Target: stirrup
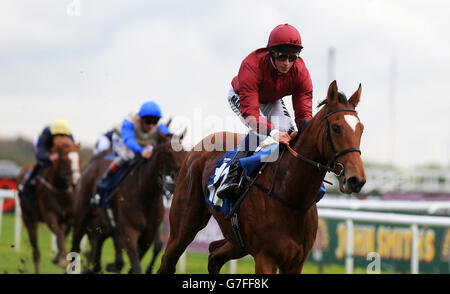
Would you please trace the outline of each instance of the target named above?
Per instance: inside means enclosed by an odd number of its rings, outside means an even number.
[[[226,187],[225,187],[218,191],[217,192],[216,194],[218,198],[223,199],[235,198],[237,193],[236,193],[238,188],[239,188],[238,184],[232,183],[231,184]]]
[[[100,205],[100,202],[101,198],[99,194],[97,192],[90,200],[89,204],[92,205]]]
[[[231,198],[235,198],[241,195],[243,191],[244,172],[242,170],[242,172],[238,181],[229,183],[228,184],[224,182],[216,193],[217,197],[221,199]],[[226,184],[226,186],[223,185]]]

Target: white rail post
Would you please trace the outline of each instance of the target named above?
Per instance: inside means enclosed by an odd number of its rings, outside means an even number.
[[[413,224],[411,225],[412,235],[412,247],[411,266],[411,273],[414,274],[418,274],[419,272],[419,250],[418,246],[419,240],[419,231],[418,226],[417,224]]]
[[[57,251],[57,240],[56,235],[52,233],[51,238],[51,252],[55,254]]]
[[[0,235],[1,237],[2,227],[2,223],[3,209],[4,199],[0,197]]]
[[[87,243],[88,239],[87,235],[84,235],[81,240],[80,244],[80,248],[82,251],[86,251]]]
[[[15,196],[15,230],[14,228],[15,234],[15,238],[14,236],[15,244],[15,251],[18,252],[20,251],[21,241],[21,225],[22,227],[21,218],[21,210],[19,197],[18,196],[16,191]]]
[[[236,274],[237,272],[237,260],[235,259],[231,260],[230,259],[229,266],[229,274]]]
[[[351,219],[346,219],[347,236],[346,249],[346,273],[348,274],[352,274],[353,272],[353,266],[354,262],[353,258],[354,248],[354,231],[353,220]]]

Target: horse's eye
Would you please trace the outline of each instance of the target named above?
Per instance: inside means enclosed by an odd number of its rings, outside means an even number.
[[[332,125],[332,129],[334,133],[339,134],[341,133],[340,127],[337,125]]]

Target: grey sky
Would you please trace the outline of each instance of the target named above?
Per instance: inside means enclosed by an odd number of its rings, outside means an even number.
[[[358,115],[365,126],[361,147],[364,159],[403,166],[432,163],[448,166],[450,162],[450,98],[446,87],[450,69],[449,1],[379,1],[371,0],[325,1],[264,1],[225,0],[221,1],[158,1],[50,0],[44,1],[2,0],[0,7],[0,137],[14,137],[20,134],[32,140],[46,124],[58,117],[64,117],[71,123],[75,137],[83,144],[92,146],[102,132],[121,121],[128,112],[137,111],[142,102],[152,99],[161,104],[165,117],[175,116],[173,131],[181,130],[185,124],[190,126],[185,143],[190,146],[213,131],[225,130],[244,131],[243,126],[229,108],[226,97],[231,80],[236,74],[243,58],[256,49],[265,46],[271,30],[280,23],[289,23],[299,28],[304,46],[302,56],[310,72],[314,87],[314,114],[318,102],[324,98],[328,86],[327,59],[329,47],[334,47],[336,54],[334,75],[340,90],[350,96],[362,83],[363,91]],[[80,16],[68,16],[67,6],[80,2]],[[390,79],[394,71],[393,97]],[[284,101],[291,107],[290,97]],[[200,119],[200,128],[195,122]]]

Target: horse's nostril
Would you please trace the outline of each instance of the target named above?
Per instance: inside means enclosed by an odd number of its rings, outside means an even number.
[[[359,181],[357,177],[350,177],[349,179],[348,177],[348,181],[347,179],[349,185],[355,186],[359,184]]]
[[[360,189],[364,186],[365,182],[365,180],[360,180],[358,177],[354,176],[347,179],[348,183],[348,185],[354,188],[359,190]]]
[[[366,182],[366,180],[364,180],[360,181],[361,188],[362,187],[363,187]]]

